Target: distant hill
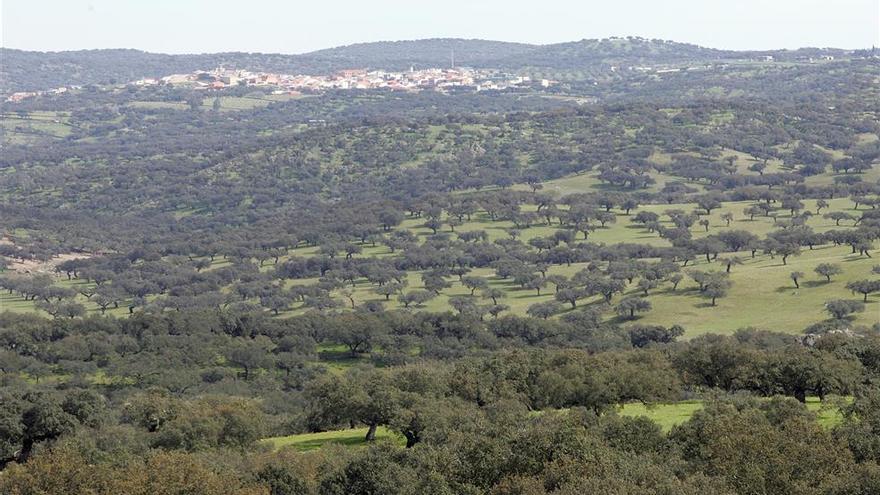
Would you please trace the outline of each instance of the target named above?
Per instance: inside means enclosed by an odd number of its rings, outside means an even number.
[[[371,66],[393,69],[403,69],[413,65],[417,67],[449,67],[453,53],[456,66],[482,67],[494,66],[499,61],[507,58],[526,57],[537,49],[539,45],[493,41],[466,39],[451,39],[447,38],[406,41],[390,41],[362,43],[312,52],[304,56],[316,61],[325,61],[351,66],[364,65],[365,61]]]
[[[611,38],[609,39],[593,39],[539,46],[524,56],[516,54],[500,59],[500,64],[506,66],[524,66],[560,69],[582,69],[591,68],[601,65],[626,65],[678,63],[698,60],[705,61],[729,58],[742,57],[737,52],[712,49],[689,44],[660,40],[651,40],[640,38]]]
[[[115,83],[215,67],[221,65],[251,70],[292,73],[325,73],[347,68],[367,67],[400,70],[410,67],[449,66],[454,51],[456,65],[483,68],[497,68],[515,71],[524,69],[583,70],[607,69],[610,65],[634,65],[676,63],[742,58],[771,54],[780,58],[818,54],[845,54],[843,50],[805,49],[793,51],[738,52],[712,49],[684,43],[629,37],[539,45],[493,41],[460,39],[427,39],[423,40],[363,43],[294,55],[232,52],[228,53],[173,55],[151,53],[129,49],[88,50],[59,52],[37,52],[0,48],[0,92],[42,90],[60,86]]]

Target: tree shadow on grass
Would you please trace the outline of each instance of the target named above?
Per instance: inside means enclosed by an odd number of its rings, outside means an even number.
[[[701,293],[698,287],[690,287],[684,288],[680,287],[672,292],[676,294],[683,296],[700,296]]]
[[[609,319],[609,323],[612,323],[618,325],[627,324],[631,324],[637,322],[646,316],[643,314],[637,314],[633,317],[617,315]]]
[[[801,286],[807,288],[812,288],[819,287],[827,285],[828,285],[832,282],[830,282],[826,280],[811,280],[809,281],[801,282]]]
[[[777,287],[774,291],[778,293],[791,292],[796,292],[800,289],[792,285],[790,286],[785,286]],[[805,283],[803,283],[801,288],[804,288]]]
[[[848,262],[861,261],[867,259],[871,259],[873,258],[868,258],[862,255],[856,254],[849,254],[844,257],[843,262]]]
[[[788,264],[783,264],[780,259],[779,263],[768,264],[758,268],[761,269],[767,269],[774,268],[785,267],[792,266]]]

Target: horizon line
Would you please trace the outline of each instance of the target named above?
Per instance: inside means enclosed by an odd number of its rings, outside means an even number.
[[[40,50],[7,46],[0,41],[0,49],[14,50],[26,52],[46,54],[53,53],[69,53],[89,51],[115,51],[128,50],[157,55],[179,56],[194,55],[207,55],[229,53],[258,54],[270,55],[303,56],[323,51],[340,49],[363,45],[386,43],[411,43],[429,41],[475,41],[521,45],[537,48],[581,42],[585,41],[626,40],[631,39],[649,41],[659,41],[684,45],[689,45],[711,50],[731,52],[766,52],[795,51],[807,49],[851,51],[873,49],[876,45],[868,47],[845,47],[807,45],[794,48],[775,48],[745,49],[719,48],[686,41],[678,41],[670,39],[651,38],[634,35],[614,36],[600,38],[583,38],[576,40],[546,43],[534,43],[519,41],[512,41],[482,38],[436,37],[418,38],[393,40],[385,39],[366,41],[337,45],[300,52],[229,50],[207,51],[198,52],[194,51],[169,52],[153,51],[141,48],[127,47],[82,48],[55,50]]]

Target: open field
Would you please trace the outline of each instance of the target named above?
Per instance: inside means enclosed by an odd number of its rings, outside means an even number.
[[[69,122],[69,112],[37,111],[19,113],[6,113],[0,114],[0,142],[7,142],[11,144],[29,144],[41,138],[60,139],[71,135],[72,128]]]
[[[287,101],[298,98],[300,96],[290,95],[265,95],[261,93],[251,95],[235,96],[205,97],[202,101],[201,110],[213,110],[215,99],[219,101],[221,111],[251,110],[268,106],[271,102]],[[135,108],[148,109],[188,110],[190,108],[188,102],[178,101],[132,101],[127,105]]]

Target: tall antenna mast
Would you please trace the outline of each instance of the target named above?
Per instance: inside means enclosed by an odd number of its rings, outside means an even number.
[[[455,67],[454,50],[453,48],[451,51],[451,68],[454,69]]]

